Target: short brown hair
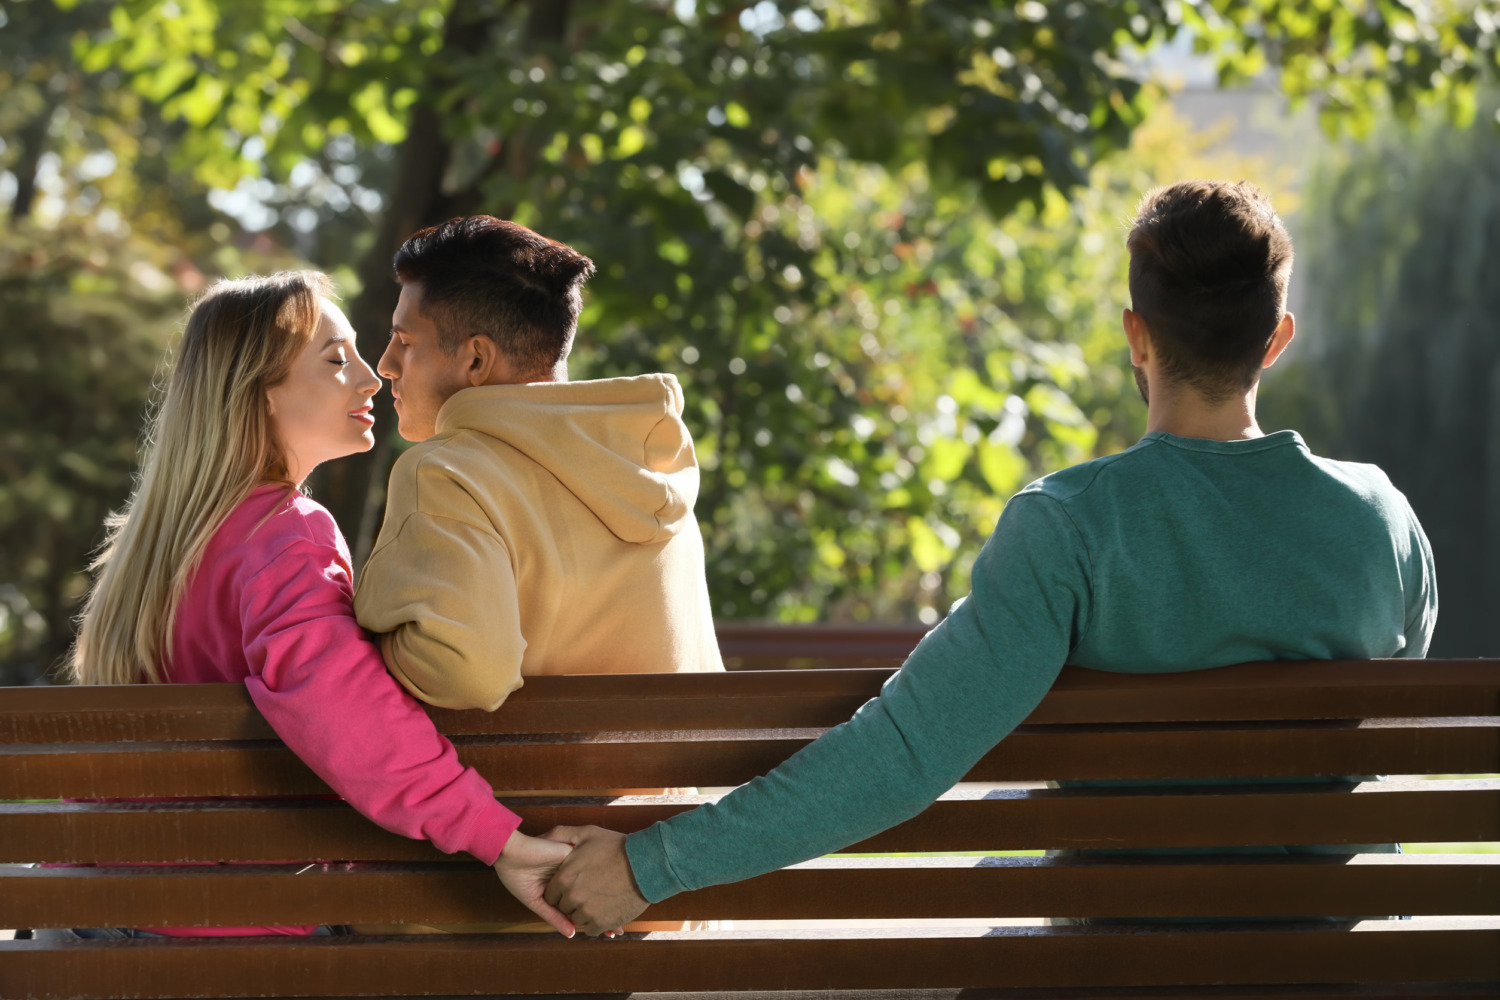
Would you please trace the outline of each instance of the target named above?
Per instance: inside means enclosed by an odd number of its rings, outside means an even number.
[[[581,285],[595,272],[593,261],[563,244],[550,240],[519,224],[483,215],[456,219],[419,231],[407,239],[394,256],[394,269],[398,282],[422,285],[421,312],[437,326],[441,348],[452,353],[470,336],[483,335],[494,340],[519,371],[538,374],[550,370],[570,352],[581,304]]]
[[[1220,402],[1255,385],[1271,338],[1285,314],[1286,291],[1293,261],[1292,241],[1267,197],[1253,183],[1191,180],[1150,191],[1142,200],[1127,241],[1132,309],[1143,317],[1154,348],[1161,353],[1164,374],[1172,383],[1189,386],[1213,402]]]

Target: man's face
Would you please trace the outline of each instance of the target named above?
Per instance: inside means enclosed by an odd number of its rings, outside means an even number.
[[[414,283],[403,284],[392,319],[391,339],[377,366],[377,371],[390,381],[398,420],[398,431],[404,439],[415,442],[425,440],[434,434],[437,412],[452,394],[471,385],[467,373],[471,358],[464,352],[446,353],[440,345],[437,327],[421,313],[422,285]]]

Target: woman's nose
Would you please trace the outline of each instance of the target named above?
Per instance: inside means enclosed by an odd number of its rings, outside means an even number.
[[[364,384],[360,386],[360,391],[370,396],[376,395],[383,384],[381,379],[361,357],[359,363],[365,377]]]

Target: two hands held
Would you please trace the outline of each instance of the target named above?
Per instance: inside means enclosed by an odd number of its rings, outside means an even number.
[[[502,883],[515,897],[564,936],[571,937],[576,929],[589,934],[614,934],[649,905],[637,890],[625,850],[625,836],[609,830],[593,827],[556,827],[540,838],[513,832],[494,867]]]

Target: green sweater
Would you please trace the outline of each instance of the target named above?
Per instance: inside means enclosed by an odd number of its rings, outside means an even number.
[[[722,799],[629,836],[626,849],[640,890],[653,903],[684,890],[737,881],[841,849],[922,812],[1037,706],[1065,664],[1123,673],[1175,672],[1259,660],[1424,656],[1436,618],[1437,594],[1429,543],[1405,499],[1376,467],[1315,458],[1294,431],[1283,431],[1257,439],[1223,442],[1151,433],[1129,450],[1045,477],[1013,497],[973,567],[971,593],[926,637],[876,698],[839,726],[777,767]]]

